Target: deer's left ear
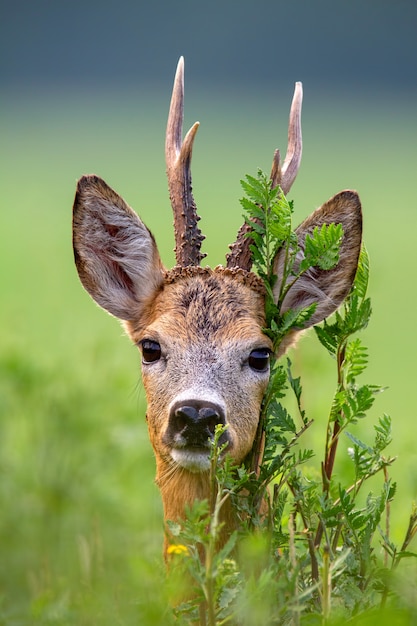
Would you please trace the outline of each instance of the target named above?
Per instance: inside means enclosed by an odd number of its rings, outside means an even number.
[[[358,194],[354,191],[347,190],[339,193],[320,207],[296,229],[300,250],[296,263],[297,267],[303,258],[306,234],[313,232],[314,227],[333,223],[343,225],[343,236],[338,264],[332,270],[322,270],[318,268],[311,268],[300,277],[289,291],[283,303],[282,312],[292,309],[298,310],[316,302],[317,307],[314,313],[305,326],[308,327],[317,324],[336,310],[350,291],[356,273],[361,245],[362,231],[362,221],[361,204]],[[273,291],[278,299],[282,278],[282,272],[284,261],[284,251],[280,250],[273,265],[278,279]]]

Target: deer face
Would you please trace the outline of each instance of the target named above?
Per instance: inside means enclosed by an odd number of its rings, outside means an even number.
[[[127,324],[128,332],[142,352],[142,375],[148,402],[148,423],[151,441],[158,457],[168,464],[174,463],[192,472],[207,471],[209,464],[209,440],[213,437],[216,424],[228,425],[222,441],[227,444],[227,451],[239,464],[250,450],[255,436],[262,397],[268,381],[269,371],[270,340],[261,332],[265,321],[263,295],[244,282],[243,272],[239,280],[232,272],[206,270],[181,278],[170,284],[165,284],[153,301],[146,326],[139,321],[139,330],[132,321]]]
[[[257,427],[262,399],[269,377],[270,341],[262,331],[265,322],[263,285],[251,271],[250,224],[243,225],[227,259],[227,267],[200,268],[202,236],[197,226],[198,218],[192,193],[190,167],[192,146],[198,125],[193,126],[182,143],[183,87],[183,63],[180,59],[175,81],[167,129],[166,156],[170,195],[174,213],[177,267],[169,271],[164,268],[153,236],[136,214],[104,181],[96,176],[83,176],[78,183],[73,216],[73,242],[76,265],[82,283],[94,300],[107,311],[121,320],[128,334],[142,352],[142,372],[148,403],[147,420],[157,465],[157,481],[161,489],[166,519],[176,519],[183,515],[185,505],[194,499],[208,497],[209,442],[218,424],[228,425],[223,437],[227,451],[238,464],[251,451]],[[302,223],[296,231],[301,257],[306,234],[325,223],[341,223],[344,231],[339,264],[329,271],[310,269],[288,291],[280,311],[303,308],[314,302],[318,305],[307,325],[316,324],[335,311],[349,292],[356,272],[361,242],[361,204],[355,191],[342,191],[324,204]],[[301,87],[298,83],[290,115],[288,152],[282,167],[276,150],[271,175],[272,183],[287,193],[296,175],[301,156]],[[279,251],[274,261],[277,295],[283,279],[283,260]],[[301,329],[293,329],[280,346],[278,357],[292,343]]]

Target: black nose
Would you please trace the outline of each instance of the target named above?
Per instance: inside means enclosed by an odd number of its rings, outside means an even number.
[[[225,425],[226,421],[223,409],[218,404],[194,400],[187,400],[174,405],[171,409],[166,437],[170,443],[181,443],[187,446],[201,446],[206,447],[208,443],[208,439],[213,439],[215,431],[216,425]],[[225,433],[221,436],[220,443],[227,442],[227,434]]]

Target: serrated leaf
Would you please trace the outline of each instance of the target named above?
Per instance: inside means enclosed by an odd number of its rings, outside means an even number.
[[[362,245],[358,265],[358,267],[355,278],[353,288],[358,297],[364,299],[367,291],[369,279],[369,257],[366,249],[364,245]]]
[[[361,300],[355,292],[352,292],[345,302],[345,328],[344,328],[346,336],[364,329],[368,324],[371,313],[371,303],[369,298]]]
[[[338,330],[336,325],[329,325],[325,320],[323,326],[314,326],[314,329],[318,338],[320,342],[328,351],[334,357],[336,354],[339,343]]]
[[[316,226],[313,230],[311,234],[307,234],[305,240],[304,258],[300,265],[300,272],[304,272],[311,267],[318,267],[323,270],[329,270],[335,267],[339,261],[340,249],[343,233],[342,224],[324,224],[320,227]]]
[[[396,554],[397,559],[405,558],[406,557],[410,557],[417,558],[417,553],[416,553],[409,551],[401,551]]]
[[[302,388],[301,383],[301,377],[293,378],[291,370],[291,362],[289,358],[287,358],[287,374],[288,380],[296,398],[298,409],[301,417],[304,424],[308,421],[305,414],[305,410],[302,408],[301,403]]]
[[[245,180],[240,181],[242,187],[248,197],[258,204],[263,204],[265,197],[265,187],[260,180],[252,176],[247,175]]]
[[[346,377],[346,382],[349,384],[353,384],[358,376],[366,369],[368,362],[368,354],[367,349],[362,343],[360,339],[356,338],[346,345],[343,367]]]
[[[364,451],[368,452],[369,454],[373,454],[373,449],[359,439],[351,433],[347,431],[345,433],[348,438],[359,448]]]
[[[281,318],[280,332],[282,336],[286,335],[290,329],[295,328],[302,328],[311,317],[316,309],[317,307],[317,303],[313,303],[310,305],[300,310],[290,309],[283,314]]]

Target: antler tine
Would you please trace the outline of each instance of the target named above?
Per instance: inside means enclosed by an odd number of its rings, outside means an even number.
[[[287,151],[282,168],[280,165],[280,154],[278,150],[275,151],[274,156],[271,173],[271,179],[273,187],[280,186],[284,194],[288,194],[297,175],[300,166],[302,154],[302,140],[301,117],[303,91],[301,82],[296,82],[289,118]]]
[[[174,217],[174,227],[176,244],[175,249],[177,264],[182,267],[199,264],[206,255],[200,252],[201,243],[205,239],[197,225],[199,218],[192,193],[191,176],[191,162],[193,143],[200,122],[195,123],[188,132],[182,142],[182,137],[184,102],[184,60],[182,56],[179,60],[175,77],[167,125],[166,135],[165,152],[169,191]]]
[[[275,149],[270,177],[274,188],[279,184],[284,194],[288,193],[297,175],[301,160],[302,152],[301,114],[303,93],[301,82],[296,82],[289,118],[287,153],[282,168],[280,161],[280,151]],[[250,247],[253,242],[249,235],[252,230],[251,226],[245,222],[239,230],[235,243],[229,246],[231,251],[226,257],[228,268],[239,267],[248,271],[251,269],[252,261]]]

